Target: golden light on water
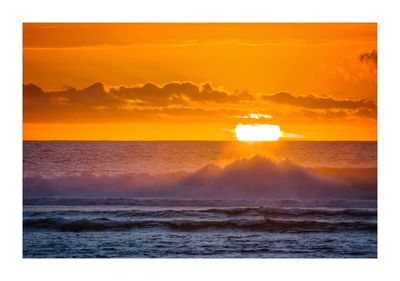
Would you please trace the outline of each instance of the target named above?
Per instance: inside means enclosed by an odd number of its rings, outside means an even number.
[[[242,141],[278,141],[281,136],[281,131],[279,125],[260,124],[261,125],[248,125],[238,124],[235,129],[236,135],[237,140]]]

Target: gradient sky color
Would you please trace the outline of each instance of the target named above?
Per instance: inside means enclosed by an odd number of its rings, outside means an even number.
[[[152,23],[130,24],[93,24],[25,23],[23,27],[23,60],[24,140],[235,140],[234,128],[239,124],[275,124],[281,127],[285,138],[311,140],[377,140],[377,25],[372,23],[358,24],[219,24],[215,23],[181,24]],[[261,118],[252,118],[256,114]]]

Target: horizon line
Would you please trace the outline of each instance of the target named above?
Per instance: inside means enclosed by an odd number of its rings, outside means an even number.
[[[339,140],[323,140],[301,139],[282,139],[275,141],[250,141],[228,140],[204,140],[188,139],[190,140],[180,139],[175,140],[173,139],[169,140],[157,139],[144,140],[136,139],[132,140],[128,139],[127,140],[121,139],[22,139],[22,141],[38,141],[36,142],[44,141],[42,142],[51,141],[55,142],[60,141],[68,142],[67,141],[93,142],[97,141],[102,142],[108,141],[111,142],[232,142],[263,143],[272,143],[285,141],[286,142],[300,141],[305,142],[336,142],[334,141],[341,142],[376,142],[379,140],[345,140],[347,139]]]

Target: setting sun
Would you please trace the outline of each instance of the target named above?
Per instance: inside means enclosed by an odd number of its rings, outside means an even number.
[[[240,124],[236,126],[236,136],[239,141],[276,141],[280,138],[281,134],[280,125],[270,125],[266,124],[258,125],[246,125]]]

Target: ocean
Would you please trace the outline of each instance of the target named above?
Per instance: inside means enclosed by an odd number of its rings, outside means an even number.
[[[377,258],[377,142],[328,142],[288,141],[253,143],[205,141],[156,141],[152,142],[132,141],[123,142],[101,141],[23,141],[23,258],[281,258]]]

